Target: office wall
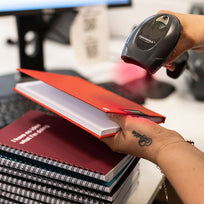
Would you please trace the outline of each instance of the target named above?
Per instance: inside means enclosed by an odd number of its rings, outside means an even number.
[[[125,36],[123,37],[129,36],[129,34],[134,26],[138,24],[143,20],[148,17],[163,9],[175,11],[175,12],[188,13],[192,4],[196,2],[202,3],[202,1],[204,5],[204,0],[132,0],[132,7],[122,8],[116,8],[112,9],[109,11],[110,23],[110,31],[112,36]]]

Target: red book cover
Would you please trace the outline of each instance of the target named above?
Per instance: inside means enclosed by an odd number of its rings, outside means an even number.
[[[96,85],[81,78],[80,77],[64,75],[39,71],[35,71],[27,69],[19,69],[17,70],[49,85],[80,100],[90,105],[103,112],[107,113],[128,114],[132,114],[147,117],[153,119],[157,118],[156,122],[160,123],[165,121],[165,117],[142,106],[138,104],[116,94]],[[27,97],[44,106],[54,112],[76,124],[88,131],[89,131],[89,128],[85,127],[79,123],[65,116],[57,111],[51,106],[46,103],[41,102],[30,94],[30,95],[20,90],[17,85],[14,90]],[[112,132],[103,134],[95,133],[90,130],[91,133],[98,137],[103,136],[107,136],[115,134],[118,129]],[[87,117],[92,114],[90,111],[87,115]]]
[[[69,165],[97,173],[98,177],[103,174],[104,180],[111,179],[115,175],[123,168],[125,164],[129,162],[132,156],[116,153],[110,150],[108,146],[87,132],[66,120],[58,116],[51,115],[38,111],[30,111],[9,125],[0,130],[0,144],[5,146],[35,155],[60,162]]]

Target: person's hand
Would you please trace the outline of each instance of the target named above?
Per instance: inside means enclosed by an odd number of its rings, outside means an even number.
[[[157,157],[160,150],[163,146],[170,143],[184,140],[177,132],[167,129],[145,118],[132,116],[115,114],[107,114],[110,119],[111,119],[120,125],[121,129],[117,134],[111,137],[107,137],[102,139],[101,140],[109,146],[113,151],[128,154],[134,155],[151,161],[157,164]]]
[[[164,65],[164,67],[168,68],[169,70],[173,71],[174,69],[173,61],[180,55],[186,51],[191,49],[195,51],[202,52],[204,51],[204,17],[203,15],[183,14],[165,10],[162,10],[157,13],[168,13],[173,15],[177,17],[179,20],[181,24],[182,29],[181,30],[181,35],[177,44],[175,48],[170,56]]]

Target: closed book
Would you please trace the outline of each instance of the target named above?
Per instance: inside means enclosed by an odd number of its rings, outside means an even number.
[[[17,70],[38,80],[36,81],[17,83],[14,90],[45,107],[82,128],[98,138],[114,135],[119,129],[119,125],[108,118],[106,113],[129,114],[139,117],[144,117],[154,121],[155,122],[160,123],[165,121],[165,117],[146,108],[136,103],[116,94],[83,79],[79,77],[45,72],[25,69],[19,69]]]
[[[53,174],[62,175],[64,172],[64,177],[73,177],[73,181],[76,174],[79,178],[84,179],[100,180],[101,181],[109,182],[123,170],[135,158],[132,156],[113,152],[103,143],[89,133],[60,117],[51,115],[38,111],[30,111],[6,127],[0,130],[0,153],[1,157],[12,159],[21,163],[21,168],[27,168],[28,171],[32,165],[35,170],[36,166],[44,172],[47,170]]]

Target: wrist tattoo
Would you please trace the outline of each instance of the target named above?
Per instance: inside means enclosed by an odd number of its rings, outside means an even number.
[[[152,143],[152,139],[151,138],[146,136],[147,135],[142,135],[133,130],[132,132],[133,136],[136,136],[134,137],[139,138],[139,140],[138,144],[143,147],[144,146],[150,146]]]

